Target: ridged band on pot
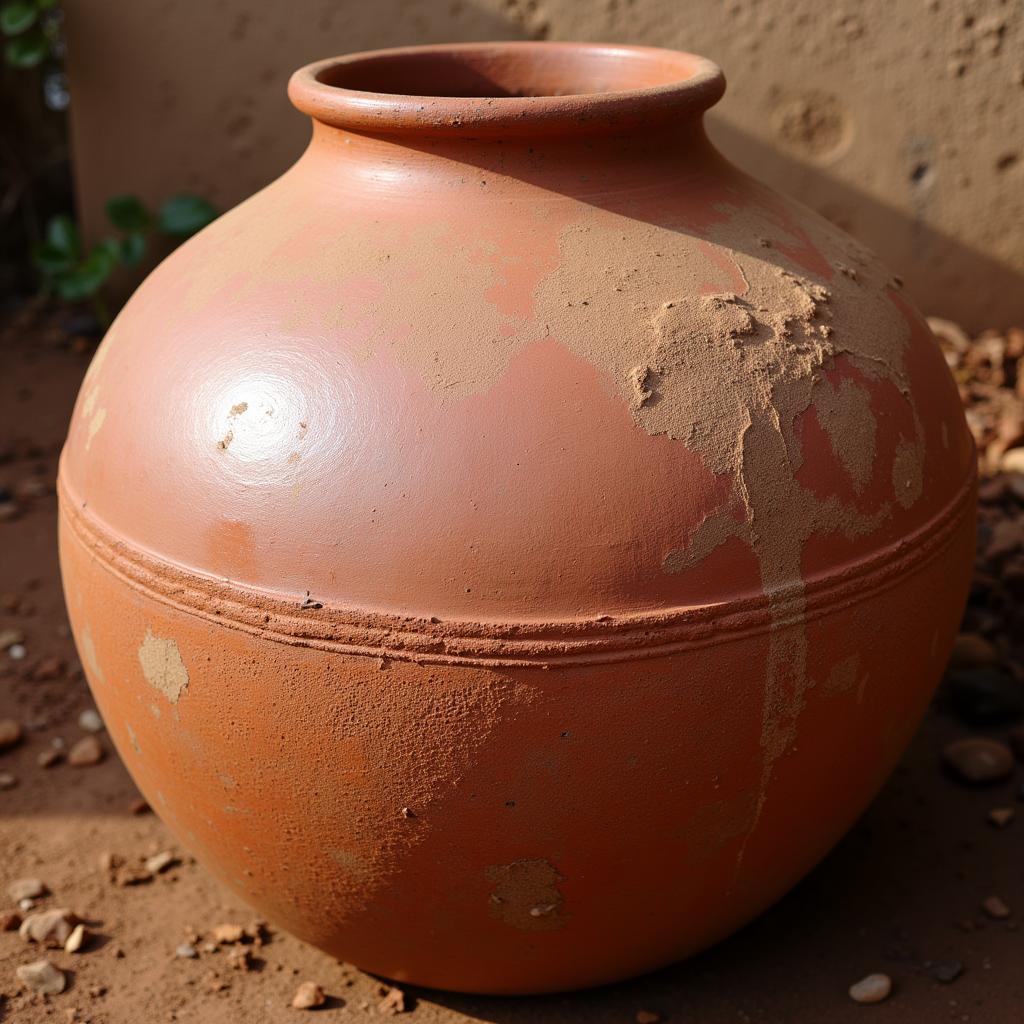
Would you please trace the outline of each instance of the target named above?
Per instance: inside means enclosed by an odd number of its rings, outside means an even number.
[[[604,663],[657,657],[694,647],[707,647],[810,621],[866,601],[945,553],[952,539],[974,511],[977,470],[973,469],[952,501],[915,532],[861,562],[794,588],[791,597],[754,595],[721,607],[667,609],[650,613],[547,622],[501,621],[474,622],[400,616],[322,604],[311,596],[260,591],[171,564],[131,546],[103,527],[60,481],[61,510],[72,533],[109,572],[148,597],[227,628],[239,629],[278,642],[380,659],[501,668]]]

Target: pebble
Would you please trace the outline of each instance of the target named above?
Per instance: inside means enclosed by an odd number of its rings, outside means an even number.
[[[14,660],[20,660],[24,659],[28,651],[22,643],[15,643],[8,648],[7,652],[10,658]]]
[[[89,935],[83,924],[78,923],[67,938],[64,947],[66,953],[75,953],[80,951],[87,942]]]
[[[395,1015],[403,1013],[407,1010],[404,991],[396,987],[393,987],[385,991],[384,997],[380,1001],[377,1006],[378,1013],[382,1015]]]
[[[955,669],[966,669],[991,666],[999,662],[999,656],[995,647],[986,639],[978,633],[960,633],[955,640],[950,659],[950,666]]]
[[[25,918],[19,929],[19,935],[27,942],[35,942],[56,948],[63,947],[79,922],[75,914],[65,908],[56,908],[31,914]]]
[[[178,863],[178,858],[170,851],[162,851],[146,859],[144,865],[146,870],[153,874],[158,874],[166,870],[170,867]]]
[[[10,773],[2,772],[0,775],[0,790],[9,790],[13,788],[17,785],[18,781],[17,777]]]
[[[236,946],[229,952],[228,959],[229,966],[234,970],[249,971],[256,967],[251,951],[248,947],[240,946]]]
[[[129,805],[129,813],[134,816],[141,816],[150,813],[151,809],[150,805],[145,799],[137,798]]]
[[[949,744],[943,749],[942,756],[944,763],[959,780],[965,783],[975,785],[994,783],[1007,778],[1013,770],[1013,755],[1006,745],[997,741],[980,737],[973,737],[959,740]]]
[[[30,898],[24,898],[18,901],[18,906],[21,911],[26,912],[33,909],[35,901]]]
[[[1000,897],[996,896],[991,896],[982,901],[982,910],[990,917],[997,920],[1007,919],[1011,914],[1010,909]]]
[[[877,1003],[883,1001],[892,993],[892,980],[887,974],[875,973],[867,976],[849,987],[849,995],[855,1002],[863,1004]]]
[[[47,888],[44,882],[37,878],[22,878],[14,881],[8,885],[7,892],[12,902],[17,903],[25,899],[36,899],[46,894]]]
[[[199,954],[195,946],[189,943],[183,943],[175,948],[175,955],[177,958],[192,959],[198,958]]]
[[[92,766],[100,763],[105,758],[105,750],[99,739],[94,734],[85,737],[74,744],[69,751],[67,759],[69,764],[76,767]]]
[[[211,933],[215,942],[222,944],[232,944],[242,941],[245,935],[244,928],[238,924],[220,924],[213,928]]]
[[[61,761],[63,757],[63,753],[55,748],[51,747],[37,754],[37,763],[39,767],[46,768],[52,767]]]
[[[21,630],[14,628],[0,629],[0,651],[7,651],[13,646],[22,644],[25,638]]]
[[[299,1009],[311,1009],[324,1005],[326,998],[324,991],[319,985],[312,982],[304,982],[298,988],[291,1003],[292,1007]]]
[[[66,986],[66,975],[48,960],[43,959],[27,965],[19,966],[16,970],[16,975],[19,981],[27,988],[35,992],[47,995],[54,995],[62,993]]]
[[[949,688],[952,710],[964,723],[973,726],[991,726],[1014,720],[1024,714],[1024,687],[1004,670],[994,666],[952,672],[949,676]]]
[[[988,820],[995,828],[1004,828],[1010,824],[1015,819],[1015,809],[1011,807],[997,807],[989,811]]]
[[[929,976],[934,980],[944,984],[952,983],[955,980],[963,973],[963,964],[958,961],[941,961],[928,964],[927,968]]]
[[[14,746],[19,743],[22,738],[22,730],[20,724],[16,721],[10,718],[0,719],[0,750],[4,750]]]
[[[81,729],[90,733],[96,733],[101,732],[104,728],[104,724],[102,719],[98,712],[94,709],[90,708],[82,711],[78,717],[78,724]]]

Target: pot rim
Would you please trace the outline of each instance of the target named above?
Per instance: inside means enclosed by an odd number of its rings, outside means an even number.
[[[569,42],[504,41],[413,46],[358,52],[309,64],[292,74],[287,91],[294,106],[320,123],[358,133],[462,136],[585,134],[632,131],[657,124],[694,118],[720,99],[725,90],[725,76],[717,63],[692,53],[648,46]],[[469,95],[421,94],[417,81],[436,89],[447,73],[448,91],[470,92],[456,83],[474,81]],[[378,84],[389,76],[406,91],[388,91]],[[497,95],[480,95],[483,86],[493,86]]]

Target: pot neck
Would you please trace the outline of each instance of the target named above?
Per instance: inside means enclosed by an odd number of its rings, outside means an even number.
[[[532,181],[554,190],[578,192],[636,185],[660,177],[667,166],[711,149],[703,133],[702,115],[724,92],[724,76],[714,63],[691,54],[653,48],[557,43],[507,43],[416,47],[362,53],[313,64],[295,73],[288,90],[295,107],[314,118],[313,141],[304,161],[327,169],[343,155],[347,174],[358,176],[380,188],[421,184],[426,188],[476,177],[480,192],[509,179]]]

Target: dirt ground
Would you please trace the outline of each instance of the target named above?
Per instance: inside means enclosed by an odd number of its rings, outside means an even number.
[[[0,714],[21,724],[23,739],[0,754],[0,913],[16,911],[7,887],[18,878],[43,880],[49,894],[37,899],[35,909],[68,908],[85,921],[91,936],[81,951],[44,953],[67,977],[66,991],[53,997],[27,993],[16,976],[16,969],[42,957],[16,930],[0,932],[0,1020],[149,1024],[166,1021],[245,1024],[303,1020],[289,1003],[304,980],[318,983],[330,997],[314,1020],[377,1019],[398,1009],[420,1024],[480,1021],[495,1024],[1024,1021],[1024,791],[1019,763],[1013,776],[988,786],[964,787],[940,767],[945,744],[964,737],[987,735],[1005,742],[1024,693],[1016,646],[1024,636],[1021,611],[1024,476],[986,483],[978,573],[967,626],[993,643],[998,665],[974,669],[976,678],[954,691],[947,682],[896,773],[867,813],[822,865],[778,905],[733,938],[689,962],[621,985],[552,998],[481,998],[406,988],[402,1000],[387,983],[341,964],[273,928],[255,927],[254,916],[192,860],[153,813],[138,813],[138,794],[103,732],[97,734],[105,750],[101,764],[70,765],[64,755],[48,768],[38,759],[61,740],[65,751],[88,734],[79,724],[80,713],[93,707],[70,637],[59,583],[53,486],[58,454],[82,373],[92,352],[64,326],[68,320],[22,312],[0,324],[0,632],[14,630],[23,636],[0,652]],[[998,380],[954,353],[977,436],[998,433],[992,397],[1012,391],[1016,363]],[[884,972],[894,980],[892,995],[879,1005],[857,1005],[847,987],[871,972]],[[135,885],[116,864],[137,867],[147,857],[169,850],[172,865]],[[242,943],[214,943],[213,930],[224,923],[249,929]],[[1016,808],[1018,820],[996,826],[992,810]],[[977,672],[1005,671],[1000,682],[978,680]],[[181,944],[192,945],[194,958],[175,954]],[[970,664],[991,661],[991,646]]]

